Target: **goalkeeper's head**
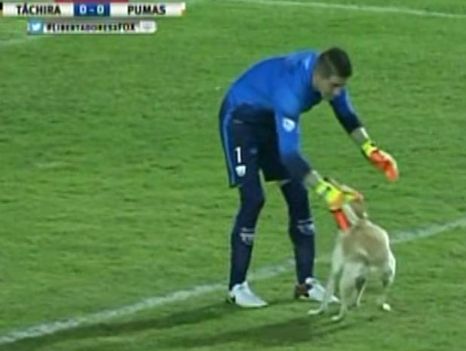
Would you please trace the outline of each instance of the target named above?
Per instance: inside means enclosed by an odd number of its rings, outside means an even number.
[[[314,68],[312,82],[313,88],[320,92],[323,99],[330,100],[339,95],[352,74],[352,66],[348,54],[343,49],[336,47],[332,47],[320,53],[317,59],[317,62]]]

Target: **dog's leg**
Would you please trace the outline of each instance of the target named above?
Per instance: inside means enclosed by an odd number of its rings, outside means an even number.
[[[315,309],[309,309],[308,314],[312,315],[316,315],[324,313],[327,309],[330,302],[331,298],[334,294],[335,290],[335,286],[337,282],[338,278],[341,274],[342,269],[343,265],[343,261],[341,245],[337,243],[333,252],[332,257],[331,271],[327,283],[324,298],[319,308]]]
[[[385,311],[391,311],[391,306],[386,302],[388,291],[393,282],[395,277],[396,267],[396,261],[392,253],[390,251],[389,259],[381,274],[381,277],[383,289],[381,296],[379,296],[378,301],[378,305]]]
[[[315,309],[310,309],[308,312],[309,315],[318,315],[324,313],[328,308],[329,302],[330,304],[331,296],[334,294],[335,286],[338,276],[338,274],[334,274],[334,272],[331,272],[330,276],[327,283],[324,298],[319,307]]]
[[[367,277],[364,275],[362,275],[357,278],[355,284],[357,292],[357,297],[355,302],[355,306],[358,307],[360,306],[362,297],[363,294],[366,286],[367,281]]]
[[[357,296],[355,302],[355,306],[358,307],[360,306],[362,297],[363,294],[367,283],[367,278],[369,273],[369,269],[367,263],[366,264],[362,264],[360,267],[360,271],[358,276],[356,279],[355,284],[357,292]]]
[[[348,307],[355,298],[356,288],[355,283],[360,271],[360,264],[348,262],[344,264],[343,270],[341,275],[339,287],[340,293],[340,302],[341,302],[339,314],[332,317],[332,321],[339,321],[343,319],[347,313]]]

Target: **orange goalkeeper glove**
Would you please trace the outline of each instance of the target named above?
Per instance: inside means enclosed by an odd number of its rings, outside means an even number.
[[[362,150],[364,154],[373,165],[384,173],[386,177],[389,181],[395,181],[399,178],[399,173],[396,161],[390,154],[381,150],[377,147],[373,141],[368,140],[362,144]]]

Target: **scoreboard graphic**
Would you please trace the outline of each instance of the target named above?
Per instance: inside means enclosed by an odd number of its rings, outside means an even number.
[[[79,0],[75,2],[64,1],[51,3],[27,2],[0,2],[0,16],[5,17],[27,18],[27,33],[31,35],[89,34],[154,34],[158,28],[155,18],[172,17],[182,17],[186,11],[186,6],[184,2],[176,3],[172,2],[160,3],[136,3],[119,0],[115,1],[94,0],[96,1]]]

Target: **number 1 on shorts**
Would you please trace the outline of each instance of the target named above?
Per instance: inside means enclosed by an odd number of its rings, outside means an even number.
[[[241,152],[241,147],[235,147],[236,156],[237,160],[237,163],[240,164],[242,163]]]

